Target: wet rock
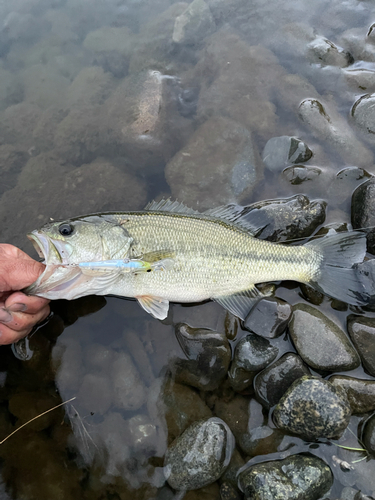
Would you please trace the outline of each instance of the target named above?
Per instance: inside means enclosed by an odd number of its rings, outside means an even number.
[[[247,317],[245,321],[244,326],[247,330],[251,331],[263,337],[272,338],[280,337],[285,330],[292,314],[292,309],[290,305],[282,299],[272,297],[268,298],[265,298],[258,302]]]
[[[327,371],[340,371],[351,370],[358,367],[360,364],[359,356],[353,348],[347,336],[336,324],[317,309],[310,305],[301,303],[294,306],[292,318],[289,324],[289,330],[291,338],[299,355],[312,369]]]
[[[353,58],[350,53],[339,47],[329,40],[323,37],[319,36],[307,45],[307,56],[311,62],[323,65],[323,66],[328,65],[336,66],[342,68],[346,67],[354,62]]]
[[[128,442],[134,451],[136,453],[140,453],[144,456],[151,456],[156,453],[158,436],[157,435],[157,429],[155,424],[148,415],[142,414],[138,414],[128,420]]]
[[[339,42],[348,49],[356,61],[362,61],[375,62],[375,48],[366,35],[365,30],[361,27],[359,28],[352,28],[342,33],[340,37]]]
[[[54,140],[58,125],[68,114],[70,110],[60,107],[51,106],[44,110],[33,131],[34,144],[37,149],[41,152],[52,150],[54,147]]]
[[[307,161],[311,158],[313,153],[305,143],[296,137],[282,136],[280,137],[274,137],[268,140],[263,151],[262,156],[263,161],[269,170],[276,172],[281,170],[288,165]]]
[[[243,470],[239,476],[239,484],[247,500],[254,498],[261,500],[272,500],[278,498],[288,498],[288,500],[318,500],[329,490],[333,483],[333,478],[331,470],[323,460],[311,455],[293,455],[283,460],[266,462],[253,465]]]
[[[241,496],[240,495],[236,489],[232,484],[225,482],[221,484],[220,489],[220,496],[221,500],[241,500]]]
[[[308,197],[303,195],[297,195],[287,199],[280,199],[263,201],[252,204],[247,207],[251,219],[256,226],[257,220],[259,229],[256,232],[256,237],[270,241],[285,241],[290,239],[307,237],[312,234],[317,227],[324,222],[326,203],[318,200],[310,201]]]
[[[355,123],[358,127],[365,135],[367,140],[373,143],[375,142],[373,136],[375,132],[375,114],[373,109],[375,101],[375,94],[367,94],[360,97],[354,104],[352,108],[351,113]]]
[[[84,377],[77,395],[79,408],[86,412],[98,413],[102,415],[105,414],[113,403],[112,380],[104,374],[87,373]]]
[[[340,437],[348,425],[351,414],[350,406],[345,393],[341,388],[333,386],[328,381],[309,376],[305,376],[294,382],[281,399],[274,410],[273,417],[277,426],[286,431],[300,436],[307,440],[312,441],[321,438],[336,438]]]
[[[364,368],[373,376],[375,376],[375,319],[368,317],[352,315],[349,315],[347,319],[347,326],[350,337],[361,358]]]
[[[339,180],[353,181],[353,182],[372,177],[372,175],[370,174],[365,170],[361,168],[357,167],[348,167],[341,170],[336,174],[336,178]]]
[[[2,114],[0,128],[0,141],[3,145],[5,143],[14,144],[19,144],[21,150],[26,151],[33,146],[33,131],[42,114],[42,110],[34,104],[24,102],[8,107]]]
[[[200,42],[204,38],[209,35],[215,30],[216,26],[209,7],[204,0],[194,0],[183,13],[176,18],[172,39],[174,43],[183,44],[195,44]]]
[[[228,466],[234,449],[234,438],[227,424],[216,416],[205,421],[198,421],[193,424],[178,438],[170,445],[165,455],[164,468],[164,474],[170,486],[175,489],[180,490],[187,490],[196,489],[212,483],[220,477]]]
[[[185,324],[180,323],[176,325],[176,336],[181,347],[188,360],[180,359],[175,362],[173,368],[175,375],[176,382],[184,383],[202,390],[210,391],[216,389],[226,376],[231,358],[231,351],[229,343],[225,335],[208,329],[192,328]]]
[[[0,146],[0,195],[5,191],[13,188],[16,184],[18,175],[21,170],[26,162],[28,158],[27,153],[23,151],[19,151],[15,146],[8,144],[4,144]]]
[[[236,394],[234,397],[228,400],[224,398],[217,399],[214,404],[214,414],[227,423],[234,435],[237,442],[243,434],[247,432],[248,426],[248,422],[250,417],[249,412],[249,408],[250,398]]]
[[[237,484],[237,474],[240,468],[244,466],[245,462],[237,448],[235,448],[233,452],[231,460],[226,470],[219,480],[221,484],[231,485],[236,491],[238,491]]]
[[[322,103],[316,99],[306,99],[300,104],[298,113],[300,118],[310,129],[313,134],[319,139],[324,141],[339,154],[344,162],[361,166],[366,166],[373,163],[373,155],[355,136],[353,132],[341,116],[327,105]]]
[[[67,90],[67,97],[66,102],[69,108],[82,107],[101,104],[109,97],[115,86],[114,78],[109,72],[105,73],[102,68],[95,66],[82,68]]]
[[[314,167],[307,167],[303,165],[292,166],[287,168],[283,170],[282,174],[285,179],[289,181],[293,185],[299,185],[304,182],[316,179],[321,173],[321,169]]]
[[[0,67],[0,79],[2,83],[0,91],[0,110],[5,109],[10,106],[18,103],[22,101],[24,94],[23,83],[18,80],[13,73]]]
[[[218,500],[220,494],[219,490],[219,486],[217,482],[216,482],[201,488],[194,490],[189,491],[183,496],[184,500]]]
[[[287,390],[291,386],[293,382],[302,377],[311,373],[308,368],[303,362],[301,358],[296,353],[286,353],[278,360],[258,374],[254,382],[254,388],[256,397],[261,404],[266,408],[270,408],[276,404]]]
[[[375,456],[375,415],[372,415],[366,422],[364,428],[363,427],[362,440],[363,444],[366,449],[371,455]]]
[[[157,406],[160,414],[165,416],[168,432],[168,444],[179,436],[194,422],[201,419],[206,419],[212,416],[211,410],[208,407],[201,399],[196,391],[184,385],[175,383],[168,379],[162,390],[157,402]]]
[[[35,104],[41,108],[45,109],[52,105],[59,106],[65,103],[66,92],[70,83],[69,79],[58,73],[56,69],[45,64],[36,64],[25,69],[22,73],[22,77],[24,84],[24,89],[25,101]]]
[[[370,228],[366,230],[367,244],[367,249],[370,253],[375,254],[375,230],[373,227],[375,224],[375,178],[371,178],[357,187],[352,196],[351,214],[351,218],[353,229],[364,228]]]
[[[114,359],[111,370],[111,376],[113,381],[114,405],[125,410],[137,410],[145,403],[147,394],[146,389],[140,377],[140,375],[128,354],[126,352],[117,354]]]
[[[155,70],[149,70],[125,78],[112,95],[105,101],[103,112],[105,117],[108,140],[117,148],[118,152],[134,163],[139,168],[152,167],[154,173],[156,167],[164,166],[165,162],[169,160],[182,144],[189,127],[190,132],[190,122],[178,114],[176,95],[179,91],[177,79],[171,76],[166,76]]]
[[[335,375],[329,378],[329,382],[335,386],[341,387],[346,393],[351,409],[352,413],[357,414],[365,413],[375,410],[375,381],[369,380],[359,379],[342,375]]]
[[[375,92],[375,71],[370,69],[364,68],[357,68],[353,69],[349,68],[342,71],[347,83],[351,88],[359,93],[364,92]]]
[[[165,172],[166,179],[171,189],[173,197],[177,199],[194,201],[193,208],[205,209],[240,200],[250,195],[254,190],[261,176],[261,161],[252,140],[250,132],[240,125],[227,118],[219,117],[210,119],[201,126],[191,137],[188,144],[173,157],[166,167]]]
[[[278,353],[278,349],[270,343],[267,339],[251,333],[239,341],[235,348],[234,355],[228,375],[230,383],[234,390],[240,392],[244,390],[251,385],[255,374],[270,364],[276,357]]]
[[[312,98],[320,99],[321,97],[318,92],[309,80],[298,74],[289,74],[281,76],[279,80],[277,87],[275,91],[277,102],[280,107],[286,111],[295,113],[301,102],[308,96]]]
[[[367,307],[374,311],[375,301],[375,259],[371,259],[355,265],[355,269],[356,268],[364,287],[364,289],[369,296],[369,304]]]

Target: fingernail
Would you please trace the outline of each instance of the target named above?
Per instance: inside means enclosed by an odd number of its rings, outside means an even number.
[[[0,322],[3,323],[7,323],[13,320],[11,313],[6,310],[7,309],[1,308],[0,309]]]
[[[15,303],[8,307],[7,308],[8,310],[12,312],[24,312],[27,310],[27,306],[25,304],[21,303]]]

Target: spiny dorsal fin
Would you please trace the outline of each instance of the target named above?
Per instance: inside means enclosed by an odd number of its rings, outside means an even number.
[[[200,212],[196,211],[177,201],[173,201],[169,199],[163,199],[159,202],[153,201],[147,204],[144,210],[151,211],[162,211],[175,213],[200,215]]]

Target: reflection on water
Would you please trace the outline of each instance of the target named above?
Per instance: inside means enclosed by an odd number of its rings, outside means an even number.
[[[0,221],[3,240],[31,251],[24,234],[48,221],[92,212],[141,209],[150,199],[171,196],[198,210],[232,202],[244,204],[302,193],[328,202],[326,223],[349,223],[352,190],[374,174],[373,157],[375,118],[371,111],[372,98],[362,100],[349,113],[359,97],[375,91],[375,39],[371,1],[295,1],[197,0],[177,3],[172,0],[13,0],[0,3]],[[197,420],[219,417],[228,424],[238,443],[228,470],[223,478],[222,498],[243,498],[236,488],[236,472],[249,459],[286,458],[279,453],[291,448],[293,453],[312,449],[299,438],[285,435],[275,428],[270,415],[254,398],[251,383],[241,380],[241,391],[235,392],[228,379],[221,380],[229,362],[219,357],[246,335],[236,320],[215,303],[187,306],[174,305],[167,320],[160,322],[147,315],[132,301],[89,297],[69,303],[61,300],[53,304],[54,318],[30,339],[31,359],[16,359],[9,348],[2,347],[0,440],[25,421],[65,400],[76,397],[74,401],[36,420],[0,446],[2,469],[1,498],[34,499],[170,499],[174,493],[164,480],[163,460],[167,447]],[[333,497],[339,498],[345,486],[374,496],[372,460],[353,464],[355,453],[322,444],[311,451],[330,465],[334,476]],[[216,330],[211,346],[192,339],[173,327],[178,323]],[[344,328],[347,313],[340,305],[324,300],[319,308]],[[218,481],[186,494],[186,498],[220,499]],[[278,287],[276,295],[292,304],[302,301],[298,287]],[[361,419],[353,416],[341,444],[359,447],[355,435]],[[279,356],[296,351],[287,336],[275,340]],[[349,372],[353,376],[373,380],[361,367]],[[351,464],[344,474],[340,459]],[[323,300],[305,292],[311,302]],[[198,373],[188,373],[198,363]],[[212,367],[202,374],[201,366]]]

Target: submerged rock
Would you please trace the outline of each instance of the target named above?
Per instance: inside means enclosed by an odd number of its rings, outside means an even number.
[[[311,62],[323,65],[330,65],[340,67],[344,67],[348,66],[354,62],[353,58],[350,53],[339,47],[329,40],[323,37],[317,37],[307,45],[307,55],[310,61]]]
[[[304,455],[293,455],[283,460],[266,462],[253,465],[246,468],[239,474],[239,484],[241,489],[244,493],[247,500],[255,499],[258,500],[280,500],[286,498],[289,500],[318,500],[329,490],[333,483],[333,478],[332,473],[328,465],[321,459],[311,455]]]
[[[119,408],[126,410],[137,410],[145,403],[147,395],[146,389],[138,371],[134,365],[130,357],[127,353],[123,352],[124,353],[118,353],[114,358],[111,369],[111,374],[113,381],[113,393],[114,395],[113,404]]]
[[[292,319],[289,324],[289,330],[291,338],[297,351],[303,360],[313,369],[327,371],[338,371],[351,370],[360,366],[360,360],[358,354],[353,348],[347,336],[336,324],[317,309],[310,305],[301,303],[294,306]]]
[[[362,441],[367,451],[373,456],[375,456],[375,415],[372,415],[366,422],[363,429],[362,436]]]
[[[299,185],[306,181],[314,180],[322,173],[321,169],[314,167],[307,167],[303,165],[295,165],[297,166],[292,166],[284,169],[282,173],[283,177],[287,179],[292,185]]]
[[[283,168],[291,164],[306,162],[311,158],[313,153],[305,143],[296,137],[283,136],[279,137],[274,137],[268,140],[263,151],[262,156],[263,161],[269,170],[276,172],[280,171]]]
[[[278,360],[261,372],[259,373],[254,382],[254,388],[256,397],[261,404],[266,408],[270,408],[276,404],[291,385],[295,381],[305,375],[311,374],[308,368],[297,354],[293,353],[286,353]]]
[[[197,489],[214,482],[224,473],[230,462],[234,447],[234,438],[229,428],[225,422],[217,417],[213,417],[205,421],[198,421],[193,424],[178,438],[170,445],[165,455],[164,466],[164,474],[170,486],[175,489],[180,490],[186,490]]]
[[[238,202],[250,195],[254,190],[261,176],[261,161],[249,131],[237,123],[227,118],[220,117],[210,119],[201,126],[191,137],[188,144],[173,157],[166,167],[165,172],[166,179],[171,189],[173,197],[180,200],[194,200],[193,208],[206,209],[232,202]]]
[[[367,140],[373,143],[375,142],[375,140],[373,136],[375,132],[375,114],[374,110],[375,98],[375,94],[366,94],[359,98],[354,104],[351,111],[351,114],[354,120],[354,121],[361,131],[365,133]]]
[[[375,376],[375,318],[365,317],[363,316],[349,315],[347,319],[347,325],[349,334],[361,358],[364,368],[373,376]]]
[[[328,379],[330,383],[343,389],[346,393],[353,414],[360,414],[375,410],[375,381],[371,380],[359,379],[352,377],[341,375],[333,375]]]
[[[357,187],[353,193],[352,197],[351,212],[351,220],[353,227],[353,229],[366,228],[367,249],[370,253],[375,254],[375,178],[371,178]]]
[[[184,353],[188,359],[180,359],[174,362],[173,369],[176,382],[187,384],[202,390],[213,390],[217,388],[226,376],[231,358],[231,351],[229,343],[225,335],[206,329],[192,328],[185,324],[180,323],[176,325],[176,335],[179,343]]]
[[[277,426],[286,431],[300,436],[309,441],[313,441],[320,438],[334,439],[340,437],[348,425],[351,414],[351,409],[345,393],[342,389],[333,385],[328,381],[309,376],[305,376],[294,382],[278,403],[272,415]]]
[[[209,35],[215,30],[216,26],[209,7],[204,0],[194,0],[183,13],[176,18],[172,39],[174,43],[183,44],[195,44],[200,42],[204,38]]]
[[[275,338],[280,336],[285,330],[292,314],[292,308],[288,303],[281,299],[274,297],[261,299],[252,309],[245,321],[244,326],[246,329],[263,337],[270,338]]]

